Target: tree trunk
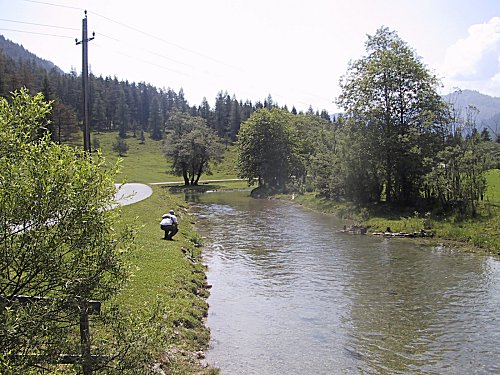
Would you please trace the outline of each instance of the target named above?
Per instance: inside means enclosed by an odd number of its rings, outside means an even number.
[[[195,181],[195,185],[198,185],[199,179],[200,179],[202,174],[203,174],[203,169],[206,162],[202,162],[199,167],[197,173]]]
[[[391,164],[391,159],[389,153],[386,156],[386,184],[385,189],[386,187],[385,195],[385,199],[387,203],[391,202],[392,183]]]

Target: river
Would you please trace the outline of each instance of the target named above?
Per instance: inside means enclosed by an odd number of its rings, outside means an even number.
[[[496,258],[466,253],[438,246],[420,245],[407,239],[388,239],[338,233],[344,223],[330,216],[314,212],[285,201],[250,199],[247,192],[213,192],[192,198],[197,216],[197,227],[205,238],[204,261],[208,268],[208,282],[212,285],[207,324],[211,331],[212,340],[207,355],[207,363],[220,368],[222,375],[346,374],[500,374],[500,263]]]

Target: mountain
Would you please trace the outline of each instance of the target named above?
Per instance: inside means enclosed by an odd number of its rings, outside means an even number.
[[[446,102],[453,103],[456,109],[464,111],[469,106],[473,106],[478,109],[477,122],[478,131],[487,127],[491,135],[498,135],[500,130],[500,98],[486,95],[473,90],[462,90],[460,91],[456,91],[443,97]]]
[[[0,35],[0,49],[5,54],[11,58],[16,61],[20,60],[27,61],[34,61],[36,65],[43,68],[48,71],[55,69],[59,73],[63,74],[64,72],[52,62],[43,59],[28,51],[21,45],[15,43],[7,39],[2,35]]]

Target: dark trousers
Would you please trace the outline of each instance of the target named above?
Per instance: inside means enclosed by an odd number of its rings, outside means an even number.
[[[178,229],[176,225],[164,225],[160,228],[163,229],[165,233],[164,238],[164,239],[171,240],[174,235],[178,232]]]

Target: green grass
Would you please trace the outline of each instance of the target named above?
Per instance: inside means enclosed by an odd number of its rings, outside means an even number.
[[[162,141],[156,141],[151,139],[147,133],[145,133],[145,140],[142,145],[139,139],[130,135],[126,138],[126,142],[129,147],[128,151],[121,159],[122,170],[117,177],[119,181],[124,179],[128,182],[134,182],[149,183],[178,181],[182,183],[182,178],[171,173],[171,165],[164,156],[162,149]],[[225,160],[217,165],[212,163],[212,175],[203,174],[200,181],[209,180],[229,179],[237,177],[236,168],[236,152],[234,146],[227,146],[225,156]],[[111,148],[117,137],[117,132],[107,132],[105,133],[92,133],[92,139],[96,138],[99,142],[100,148],[105,156],[109,163],[114,163],[121,157]]]
[[[192,373],[203,374],[217,373],[212,369],[201,369],[194,353],[206,349],[209,339],[209,332],[204,323],[204,318],[207,314],[208,308],[206,301],[209,293],[206,284],[205,269],[201,262],[200,238],[194,229],[188,207],[182,199],[169,193],[166,187],[153,186],[153,196],[136,204],[125,206],[121,208],[124,225],[131,225],[136,228],[135,244],[137,249],[130,256],[130,260],[132,274],[127,285],[114,301],[123,310],[133,315],[144,315],[141,311],[147,310],[154,306],[160,306],[160,313],[162,341],[166,344],[162,351],[170,351],[169,364],[170,373],[188,374]],[[159,227],[162,214],[170,209],[176,210],[180,223],[180,230],[172,242],[163,240],[163,233]]]
[[[485,196],[486,200],[490,201],[492,203],[500,204],[500,169],[489,170],[486,174],[487,186],[487,191]]]
[[[166,351],[168,359],[168,372],[174,374],[215,374],[218,370],[201,368],[196,353],[207,348],[210,336],[204,322],[208,309],[205,269],[201,262],[200,238],[193,227],[193,219],[189,213],[189,208],[180,195],[172,194],[172,187],[164,185],[152,185],[154,195],[143,201],[120,208],[123,225],[132,225],[136,230],[134,242],[136,250],[130,254],[131,277],[126,286],[112,302],[118,304],[125,315],[143,317],[144,322],[136,323],[162,327],[160,334],[144,328],[144,335],[151,335],[149,350],[155,352],[157,357],[161,357]],[[121,158],[121,172],[116,181],[151,183],[155,182],[178,181],[182,184],[182,179],[169,173],[170,167],[161,150],[162,142],[151,140],[145,133],[145,141],[142,145],[138,138],[130,137],[126,139],[129,149],[126,155]],[[180,222],[180,230],[172,242],[163,240],[163,233],[159,227],[161,216],[170,209],[175,209]],[[112,149],[117,133],[113,132],[92,135],[98,138],[101,150],[109,163],[115,163],[119,157]],[[215,184],[203,184],[198,188],[211,190],[241,186],[243,181]],[[220,171],[217,178],[226,176]]]
[[[212,179],[224,179],[235,178],[238,174],[236,166],[237,164],[237,151],[235,145],[230,145],[226,147],[224,159],[220,164],[214,165],[212,169],[213,175],[208,177]]]
[[[190,278],[192,272],[196,267],[186,260],[186,251],[192,254],[192,258],[196,260],[200,254],[190,239],[194,234],[190,218],[185,204],[177,198],[167,193],[166,189],[155,185],[152,197],[138,203],[122,207],[122,215],[126,224],[131,224],[137,228],[135,240],[138,248],[133,259],[134,266],[131,281],[126,290],[121,297],[123,304],[132,306],[137,304],[141,305],[154,303],[156,296],[168,294],[178,286],[179,279],[184,281]],[[161,216],[171,208],[175,209],[181,223],[179,232],[175,237],[174,241],[163,241],[163,232],[159,227]]]
[[[358,222],[363,220],[360,210],[358,206],[349,202],[337,202],[333,200],[319,197],[314,193],[306,193],[294,196],[294,202],[316,211],[319,211],[328,214],[332,214],[340,218],[353,220]]]
[[[104,133],[96,133],[92,134],[92,139],[98,139],[102,151],[109,163],[114,163],[121,157],[121,173],[117,176],[120,181],[124,179],[128,182],[140,182],[145,183],[169,181],[183,181],[180,177],[170,174],[170,165],[167,161],[161,149],[162,145],[162,141],[155,141],[149,138],[146,132],[144,144],[141,144],[140,140],[131,136],[126,137],[126,142],[129,147],[128,152],[122,157],[112,150],[112,146],[115,141],[117,136],[117,132],[108,132]]]

